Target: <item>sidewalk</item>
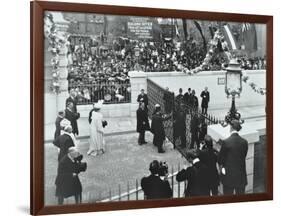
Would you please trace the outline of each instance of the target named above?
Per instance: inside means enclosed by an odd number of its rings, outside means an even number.
[[[136,131],[136,117],[118,117],[105,119],[109,124],[105,128],[105,136],[115,135],[122,134],[131,133]],[[263,105],[259,105],[255,106],[236,107],[241,114],[242,119],[246,121],[252,121],[263,120],[266,118],[265,109]],[[87,118],[81,118],[78,120],[79,136],[80,139],[87,138],[89,135],[89,124]],[[44,126],[45,138],[45,142],[52,142],[54,134],[55,128],[55,124],[48,124]],[[230,108],[225,108],[213,109],[210,107],[208,111],[210,114],[222,120],[223,120],[226,114]]]

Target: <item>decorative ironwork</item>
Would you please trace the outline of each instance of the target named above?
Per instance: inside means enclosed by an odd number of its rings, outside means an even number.
[[[194,116],[197,115],[201,127],[204,124],[207,128],[207,126],[213,124],[218,124],[221,120],[209,114],[205,116],[202,112],[200,108],[195,108],[185,103],[183,107],[184,111],[185,125],[186,125],[185,136],[186,143],[182,145],[180,137],[176,136],[176,113],[178,109],[176,106],[176,99],[174,93],[166,90],[160,86],[156,83],[149,79],[147,81],[148,102],[149,100],[148,107],[148,114],[151,119],[153,113],[155,104],[159,104],[161,106],[163,114],[171,114],[172,118],[171,118],[164,122],[165,134],[168,139],[183,156],[185,156],[188,149],[190,149],[191,139],[191,121]]]

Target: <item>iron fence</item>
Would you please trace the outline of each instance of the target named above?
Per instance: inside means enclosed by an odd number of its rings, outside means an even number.
[[[77,104],[80,105],[92,104],[93,103],[98,102],[98,100],[104,100],[104,104],[131,103],[131,84],[128,82],[113,82],[107,81],[109,82],[91,83],[76,83],[74,84],[70,83],[68,87],[69,91],[71,89],[75,89],[77,93],[77,100],[78,98]]]
[[[185,157],[188,150],[191,146],[192,131],[191,122],[193,118],[197,117],[199,122],[200,126],[205,125],[206,129],[208,125],[215,124],[219,123],[221,120],[210,114],[204,115],[199,107],[193,107],[185,103],[183,107],[184,113],[183,118],[185,121],[185,125],[184,129],[185,135],[185,144],[181,146],[181,138],[178,134],[177,121],[177,116],[179,109],[179,104],[175,97],[174,93],[167,90],[160,86],[152,80],[148,79],[147,82],[148,102],[149,100],[148,107],[148,114],[151,119],[153,113],[155,104],[159,104],[163,108],[162,111],[163,113],[170,114],[172,117],[168,120],[164,122],[164,127],[166,136],[169,140],[181,153]]]

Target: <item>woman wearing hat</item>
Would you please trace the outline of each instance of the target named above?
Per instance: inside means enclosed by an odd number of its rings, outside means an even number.
[[[87,153],[89,155],[96,156],[105,152],[104,133],[103,115],[100,112],[100,110],[102,106],[102,101],[97,102],[99,103],[94,104],[93,108],[90,112],[89,114],[90,134],[90,138],[89,142],[90,144],[89,149]]]

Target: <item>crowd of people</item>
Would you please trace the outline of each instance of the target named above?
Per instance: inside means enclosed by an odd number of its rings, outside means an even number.
[[[220,151],[217,151],[213,146],[213,141],[211,136],[205,134],[204,141],[200,144],[200,148],[189,151],[186,156],[188,163],[185,164],[183,169],[177,173],[176,178],[177,182],[187,181],[186,187],[184,193],[185,197],[204,196],[216,196],[220,194],[218,189],[221,182],[223,186],[223,195],[237,195],[244,194],[247,183],[246,161],[246,157],[248,150],[248,142],[239,135],[239,132],[242,128],[238,120],[232,120],[230,130],[231,135],[226,139],[222,141]],[[146,199],[163,199],[172,198],[172,190],[168,178],[168,165],[155,160],[150,163],[149,169],[151,173],[151,175],[147,177],[142,177],[141,184]]]
[[[69,37],[68,44],[68,75],[69,89],[75,88],[78,96],[78,103],[92,103],[102,99],[106,102],[113,103],[128,102],[131,100],[130,95],[130,78],[127,72],[137,70],[151,72],[180,71],[191,70],[201,65],[206,55],[206,51],[201,43],[195,40],[191,37],[189,40],[182,42],[176,42],[172,40],[164,40],[160,42],[148,42],[123,38],[118,38],[109,44],[98,42],[88,36],[77,36],[75,37]],[[266,65],[266,59],[258,57],[254,58],[249,58],[245,55],[238,57],[238,59],[243,69],[251,70],[256,69],[265,69]],[[220,70],[226,66],[228,57],[222,52],[218,52],[210,61],[209,64],[204,66],[204,70]]]
[[[203,125],[204,121],[197,115],[198,100],[194,90],[190,89],[184,94],[180,88],[179,93],[176,98],[176,117],[174,123],[176,133],[175,137],[180,139],[181,147],[187,148],[186,135],[186,125],[185,118],[187,113],[192,112],[192,119],[190,124],[191,140],[188,152],[186,156],[191,166],[186,167],[177,174],[176,179],[179,182],[187,180],[188,184],[185,190],[185,196],[203,196],[218,195],[218,186],[222,181],[224,194],[244,194],[247,182],[245,166],[245,161],[248,146],[247,141],[240,137],[238,132],[241,128],[240,123],[234,120],[231,124],[231,136],[222,142],[221,150],[218,152],[214,149],[212,139],[207,133],[207,125]],[[79,179],[79,173],[87,171],[87,163],[82,162],[83,156],[77,151],[77,137],[79,133],[77,121],[80,117],[77,107],[77,96],[75,90],[71,90],[69,98],[67,98],[65,110],[59,112],[55,123],[56,127],[53,144],[58,148],[58,164],[57,175],[55,183],[56,187],[56,195],[58,199],[58,204],[63,204],[64,199],[69,197],[74,196],[76,203],[82,203],[82,185]],[[172,117],[172,111],[164,108],[163,113],[159,104],[155,105],[150,126],[148,116],[148,98],[143,89],[136,100],[140,103],[137,112],[137,131],[139,134],[138,145],[148,144],[145,138],[145,131],[150,131],[153,135],[153,143],[157,148],[159,153],[164,153],[163,143],[166,138],[164,127],[164,122]],[[150,164],[150,168],[151,175],[142,179],[141,183],[146,199],[151,199],[172,198],[172,191],[168,179],[168,168],[167,164],[155,160]],[[104,128],[108,125],[100,111],[101,110],[103,101],[99,101],[93,105],[93,107],[89,114],[88,120],[90,133],[88,156],[98,156],[105,153]],[[210,96],[207,86],[201,93],[201,108],[206,115]]]

